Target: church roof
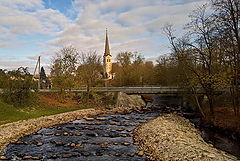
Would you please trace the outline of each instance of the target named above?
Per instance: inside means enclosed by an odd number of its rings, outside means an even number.
[[[106,30],[106,35],[105,48],[104,56],[110,55],[110,52],[108,39],[107,28]]]

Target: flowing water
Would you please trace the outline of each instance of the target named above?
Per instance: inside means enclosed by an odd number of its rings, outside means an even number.
[[[146,111],[142,113],[134,112],[126,115],[122,114],[107,114],[95,116],[91,118],[78,120],[66,123],[55,125],[49,128],[45,128],[31,135],[23,137],[16,142],[8,145],[4,152],[5,156],[12,160],[20,160],[24,159],[29,160],[69,160],[73,161],[75,160],[82,161],[80,160],[89,161],[111,161],[116,160],[127,161],[141,161],[146,160],[146,157],[139,153],[138,146],[134,143],[132,135],[133,135],[133,130],[139,125],[159,115],[161,113],[157,111],[154,112]]]

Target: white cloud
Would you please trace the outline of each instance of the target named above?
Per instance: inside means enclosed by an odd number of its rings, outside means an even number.
[[[76,0],[74,3],[74,7],[79,10],[79,14],[73,23],[69,25],[61,32],[59,32],[58,38],[49,42],[49,45],[60,46],[71,44],[80,50],[95,49],[101,54],[103,51],[105,36],[104,28],[108,28],[110,44],[113,55],[122,50],[125,51],[137,51],[147,56],[154,56],[162,54],[168,50],[167,45],[160,44],[160,39],[164,39],[162,33],[162,28],[165,24],[170,23],[175,25],[181,29],[188,20],[188,16],[195,7],[206,2],[204,1],[187,1],[176,4],[176,1],[152,0],[121,0],[117,1],[107,0]]]
[[[177,0],[173,1],[169,0],[77,0],[73,1],[73,8],[74,12],[79,12],[75,20],[70,20],[58,10],[48,9],[44,8],[44,3],[40,0],[0,0],[0,47],[9,47],[9,40],[16,41],[19,35],[29,35],[37,33],[53,36],[55,37],[39,47],[46,48],[46,51],[41,50],[41,54],[45,62],[49,62],[49,57],[55,53],[56,49],[70,44],[76,47],[79,51],[96,50],[98,54],[103,54],[105,39],[105,28],[108,28],[109,38],[112,55],[115,57],[118,52],[127,51],[138,52],[144,54],[147,58],[156,57],[169,51],[168,45],[162,32],[162,27],[167,23],[173,24],[180,29],[188,20],[188,16],[195,7],[204,3],[204,0]],[[31,64],[27,63],[36,57],[28,57],[27,61],[20,62],[19,64],[26,62],[27,66]]]
[[[70,22],[65,15],[64,15],[57,10],[48,9],[44,9],[44,7],[41,0],[19,0],[13,1],[5,0],[1,0],[0,3],[0,38],[3,39],[12,39],[19,35],[39,33],[44,34],[54,34],[59,31],[61,30]]]

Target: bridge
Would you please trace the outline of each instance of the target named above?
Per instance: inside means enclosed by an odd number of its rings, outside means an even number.
[[[150,87],[91,87],[90,89],[91,91],[102,92],[123,92],[129,94],[172,94],[174,95],[183,93],[186,94],[193,94],[193,92],[189,89],[181,87],[173,86],[170,87],[166,86],[161,86],[157,87],[154,86]],[[71,92],[86,92],[87,90],[86,86],[81,88],[75,89],[70,89],[64,90],[62,91]],[[40,89],[39,92],[60,92],[60,90],[46,89]],[[199,94],[204,94],[204,91],[199,88],[197,88],[196,93]],[[223,91],[218,91],[218,93],[221,92]]]

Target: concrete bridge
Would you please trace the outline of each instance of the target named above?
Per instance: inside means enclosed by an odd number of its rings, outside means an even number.
[[[176,95],[184,93],[185,94],[192,94],[192,92],[190,89],[174,86],[163,86],[155,87],[157,86],[154,86],[150,87],[91,87],[90,89],[91,91],[104,92],[123,92],[129,94],[163,94],[170,95],[168,94]],[[87,91],[86,87],[81,87],[83,88],[73,89],[69,89],[63,91],[74,92],[85,92]],[[41,89],[40,92],[58,92],[61,90],[45,89]],[[199,94],[204,94],[204,91],[199,88],[197,88],[196,93]],[[221,92],[223,91],[218,91],[218,93]]]

